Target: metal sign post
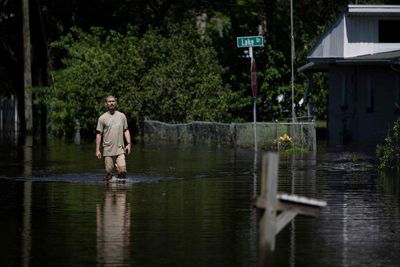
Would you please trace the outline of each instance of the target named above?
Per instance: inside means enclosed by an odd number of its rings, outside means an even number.
[[[257,82],[257,78],[256,63],[254,57],[252,57],[253,53],[251,51],[250,56],[251,54],[251,66],[250,70],[251,76],[251,86],[253,98],[253,122],[254,142],[254,148],[256,152],[257,150],[257,140],[256,127],[257,129],[256,120],[256,107],[257,87],[258,89]],[[252,50],[252,46],[248,49],[251,50]]]
[[[254,148],[256,152],[257,150],[257,140],[256,127],[257,129],[256,120],[256,107],[257,89],[258,87],[257,82],[257,78],[256,63],[253,54],[253,47],[263,47],[264,45],[264,37],[262,36],[247,36],[243,37],[237,37],[237,47],[239,48],[243,48],[248,47],[249,49],[249,56],[251,60],[250,75],[251,73],[251,86],[253,98],[253,124],[254,144]]]

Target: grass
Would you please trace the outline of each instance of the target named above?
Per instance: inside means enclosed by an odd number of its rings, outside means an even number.
[[[294,154],[295,153],[306,153],[310,152],[310,151],[304,148],[298,147],[293,147],[283,150],[281,150],[281,152]]]
[[[326,130],[327,126],[327,122],[326,121],[322,121],[318,120],[316,121],[315,122],[316,128],[325,128]]]

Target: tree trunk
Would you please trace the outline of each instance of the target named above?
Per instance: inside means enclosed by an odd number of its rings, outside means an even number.
[[[264,38],[266,38],[267,30],[266,11],[267,5],[264,0],[257,0],[257,11],[259,24],[258,27],[258,35],[264,36]]]
[[[25,131],[31,133],[33,125],[32,104],[32,85],[31,62],[31,45],[30,34],[29,11],[29,0],[22,0],[22,13],[23,21],[22,25],[23,37],[23,47],[24,69],[24,103],[25,125]]]

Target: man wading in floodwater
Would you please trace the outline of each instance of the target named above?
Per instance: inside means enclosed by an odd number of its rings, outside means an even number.
[[[126,168],[125,153],[130,154],[131,150],[131,138],[127,122],[126,116],[122,113],[116,110],[117,103],[115,96],[108,96],[105,100],[105,106],[107,107],[108,111],[99,117],[96,130],[96,155],[97,159],[101,160],[100,144],[103,137],[103,154],[105,163],[106,175],[103,180],[107,182],[112,179],[112,175],[115,165],[118,175],[118,180],[122,182],[126,182]],[[127,143],[126,148],[124,144],[124,136]]]

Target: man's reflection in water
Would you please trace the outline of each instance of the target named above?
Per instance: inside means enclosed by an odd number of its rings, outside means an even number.
[[[126,190],[126,185],[122,184],[110,183],[106,185],[106,189],[104,203],[96,205],[97,244],[97,262],[101,264],[129,264],[130,242],[130,218],[131,214],[130,207],[130,203],[127,203]]]

